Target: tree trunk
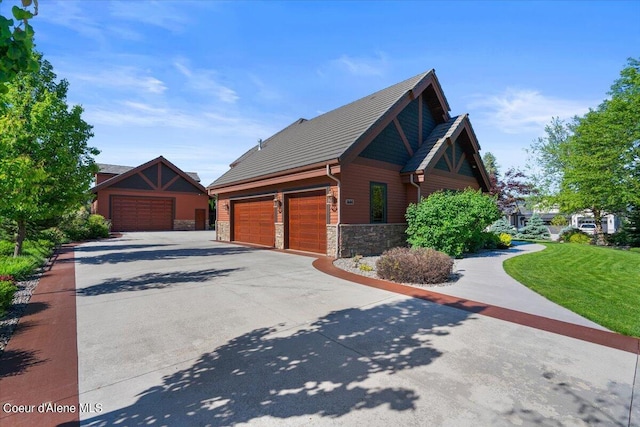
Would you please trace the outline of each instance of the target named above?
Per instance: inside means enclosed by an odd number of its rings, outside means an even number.
[[[17,225],[18,223],[18,228],[14,250],[14,257],[21,256],[23,243],[26,235],[26,220],[18,220]]]
[[[594,238],[596,245],[602,246],[606,244],[605,242],[604,235],[602,227],[602,212],[598,209],[592,209],[594,217],[595,225],[595,234]]]

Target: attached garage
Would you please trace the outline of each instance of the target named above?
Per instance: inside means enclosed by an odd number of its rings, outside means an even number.
[[[287,232],[288,248],[291,249],[326,254],[327,238],[327,211],[326,192],[323,190],[318,192],[308,192],[292,194],[287,197]]]
[[[233,202],[232,206],[233,216],[233,233],[232,240],[245,243],[255,244],[272,247],[275,247],[275,221],[273,200],[272,196],[267,198],[238,200]]]
[[[112,229],[119,231],[167,231],[173,229],[174,205],[174,198],[165,198],[112,196],[111,201],[111,213]]]

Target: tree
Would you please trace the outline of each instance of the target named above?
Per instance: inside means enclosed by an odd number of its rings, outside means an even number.
[[[47,221],[58,220],[65,213],[77,207],[87,200],[91,181],[95,172],[95,164],[93,158],[99,151],[87,145],[88,139],[93,136],[90,125],[81,118],[83,109],[79,106],[68,107],[66,100],[68,84],[65,80],[57,81],[50,63],[38,56],[39,71],[35,73],[19,73],[8,85],[8,91],[0,96],[0,195],[0,216],[13,221],[17,224],[14,257],[20,254],[28,225],[40,224]]]
[[[516,236],[517,238],[528,239],[541,239],[548,240],[550,236],[549,232],[543,221],[537,213],[533,213],[526,226],[522,228]]]
[[[491,152],[487,152],[483,157],[483,162],[488,173],[490,186],[489,194],[496,197],[496,201],[501,212],[507,216],[515,212],[518,203],[524,202],[525,198],[533,192],[534,188],[532,184],[528,182],[526,175],[521,171],[515,168],[511,168],[505,173],[504,178],[501,178],[499,168],[496,158]]]
[[[606,213],[623,213],[629,206],[640,204],[640,118],[640,61],[630,58],[609,92],[611,98],[604,101],[595,109],[567,124],[556,119],[546,129],[547,137],[534,143],[530,152],[534,154],[534,161],[544,176],[537,182],[546,194],[546,200],[558,205],[563,212],[591,211],[594,217],[599,244],[603,242],[601,220]]]
[[[32,27],[29,23],[29,19],[33,18],[38,12],[38,0],[21,0],[23,8],[17,6],[13,6],[12,11],[13,19],[8,19],[0,14],[0,93],[5,93],[7,90],[5,83],[9,82],[20,72],[37,72],[38,62],[33,55],[33,41],[34,31]],[[33,12],[27,9],[33,5]],[[14,19],[19,23],[14,24]]]

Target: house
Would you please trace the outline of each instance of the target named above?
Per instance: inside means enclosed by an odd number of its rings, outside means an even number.
[[[614,214],[603,214],[601,220],[602,232],[608,234],[612,234],[620,230],[621,224],[620,217]],[[571,215],[571,227],[579,228],[581,224],[589,224],[587,223],[595,224],[595,220],[593,214],[590,210],[585,210],[585,211]]]
[[[98,164],[99,170],[96,176],[96,184],[91,190],[95,195],[91,211],[111,220],[111,231],[149,231],[172,230],[205,230],[208,222],[209,200],[206,189],[200,184],[200,179],[196,173],[183,171],[162,156],[136,167]]]
[[[217,195],[217,240],[243,242],[271,247],[312,252],[337,257],[380,253],[388,248],[406,245],[405,235],[406,225],[404,215],[408,205],[437,190],[473,188],[489,191],[488,177],[479,155],[479,145],[467,115],[449,116],[450,109],[435,73],[430,70],[309,120],[300,119],[247,151],[230,165],[230,169],[207,188],[210,195]]]

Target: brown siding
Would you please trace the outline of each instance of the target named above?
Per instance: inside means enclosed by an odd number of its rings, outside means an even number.
[[[206,209],[208,212],[208,202],[209,198],[207,194],[193,194],[163,191],[146,191],[126,190],[109,187],[98,192],[95,207],[95,211],[106,218],[110,219],[110,195],[118,195],[138,197],[156,197],[171,198],[175,199],[175,220],[195,220],[195,209]]]
[[[113,177],[117,176],[117,174],[103,173],[100,173],[96,174],[96,185],[97,185]]]
[[[387,183],[387,223],[405,223],[404,215],[407,207],[407,192],[406,185],[402,183],[399,172],[394,170],[374,167],[366,165],[352,163],[342,168],[342,194],[341,207],[343,224],[366,224],[370,222],[370,215],[369,204],[370,182]],[[345,204],[345,199],[354,199],[354,205]]]

